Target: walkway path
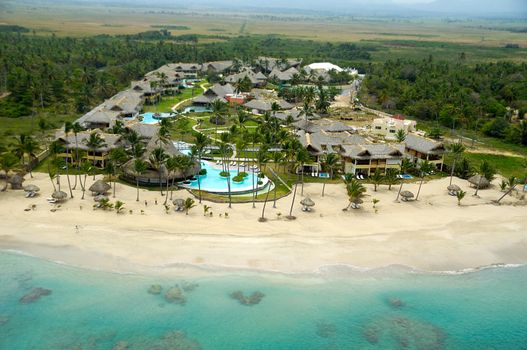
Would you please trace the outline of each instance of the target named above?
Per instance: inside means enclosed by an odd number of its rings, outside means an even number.
[[[177,108],[184,103],[190,100],[194,99],[194,97],[193,97],[182,100],[170,108],[174,112],[176,112]],[[203,83],[198,86],[203,90],[204,93],[207,90],[205,86],[203,86],[207,83]]]

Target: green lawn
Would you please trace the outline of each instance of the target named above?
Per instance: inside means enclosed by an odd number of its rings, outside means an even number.
[[[494,166],[498,173],[505,177],[515,176],[518,178],[524,178],[527,173],[524,163],[524,158],[518,157],[498,155],[491,154],[471,153],[465,153],[464,157],[471,162],[472,166],[477,167],[485,160],[489,162],[493,166]]]
[[[185,89],[179,94],[173,96],[169,95],[163,96],[160,102],[154,105],[145,105],[143,109],[144,112],[171,112],[171,108],[176,104],[184,100],[200,95],[204,91],[198,86],[191,89]]]
[[[39,131],[38,122],[38,118],[25,117],[15,118],[10,118],[0,117],[0,144],[6,145],[11,143],[14,141],[14,137],[23,133],[32,135],[41,140],[51,134],[51,131],[47,131],[43,133]],[[75,115],[57,115],[49,113],[44,116],[44,117],[48,123],[57,128],[63,125],[67,121],[74,121],[79,117]]]

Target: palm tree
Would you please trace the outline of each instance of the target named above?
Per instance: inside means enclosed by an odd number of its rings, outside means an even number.
[[[75,153],[76,151],[75,159],[77,166],[77,173],[75,177],[75,182],[73,188],[74,189],[76,189],[77,183],[77,177],[79,177],[79,182],[80,180],[80,172],[81,162],[79,156],[78,137],[78,133],[82,131],[83,129],[79,123],[77,122],[76,122],[72,124],[71,130],[74,134],[75,138]]]
[[[123,147],[117,147],[119,148],[112,149],[109,154],[109,160],[113,165],[113,173],[112,171],[114,181],[113,182],[113,198],[115,198],[116,188],[116,179],[118,174],[117,174],[120,170],[123,164],[128,160],[128,156],[126,152]]]
[[[461,190],[456,192],[456,196],[458,201],[458,206],[462,205],[461,204],[461,200],[465,197],[466,193],[465,191]]]
[[[402,174],[406,174],[412,170],[416,166],[411,161],[409,158],[403,158],[401,162],[400,169],[400,173]],[[405,182],[401,180],[400,182],[400,186],[398,191],[397,196],[395,201],[398,202],[399,200],[400,195],[404,183]]]
[[[424,177],[431,173],[434,168],[434,165],[428,161],[427,160],[423,160],[419,165],[420,182],[417,194],[415,199],[417,202],[421,189],[422,185],[424,181]]]
[[[224,171],[226,172],[227,178],[228,192],[229,204],[229,208],[233,207],[232,206],[231,185],[231,177],[229,165],[228,160],[228,155],[231,151],[232,150],[230,145],[229,144],[224,142],[225,143],[221,143],[219,147],[219,151],[222,156],[224,165]],[[221,135],[225,135],[229,135],[225,133]]]
[[[20,159],[22,167],[27,169],[32,177],[31,166],[30,162],[32,158],[34,158],[38,148],[37,142],[30,136],[25,134],[20,134],[16,141],[14,145],[13,152]],[[28,155],[28,163],[27,168],[25,162],[25,155]]]
[[[94,132],[92,132],[88,138],[84,140],[85,143],[88,148],[93,152],[93,156],[92,163],[93,167],[96,167],[96,161],[95,154],[96,150],[106,146],[106,144],[102,138],[98,133]],[[95,180],[95,173],[94,171],[93,179]]]
[[[330,180],[333,179],[333,175],[336,168],[337,169],[340,163],[340,158],[338,154],[336,153],[331,153],[326,155],[322,163],[324,168],[328,171],[330,176]],[[322,193],[322,197],[324,197],[325,189],[326,182],[323,183]]]
[[[347,208],[352,207],[356,209],[358,204],[360,204],[360,201],[364,196],[366,192],[366,188],[357,180],[353,178],[351,178],[348,183],[346,187],[349,199],[349,204]]]
[[[66,153],[68,156],[65,163],[66,171],[66,175],[70,194],[70,198],[73,198],[72,188],[69,176],[69,162],[71,158],[70,156],[69,147],[69,142],[66,142]],[[73,126],[74,125],[70,122],[66,122],[64,125],[64,131],[67,139],[67,136],[71,130]]]
[[[49,151],[51,158],[48,162],[48,173],[53,186],[55,192],[56,188],[53,179],[57,176],[57,183],[59,192],[60,190],[60,165],[58,161],[57,155],[64,151],[62,144],[58,141],[53,141],[49,146]],[[53,172],[52,165],[57,168]]]
[[[222,113],[224,113],[227,108],[227,104],[219,99],[215,99],[210,103],[210,107],[214,116],[214,120],[215,128],[216,128],[215,132],[217,135],[217,130],[219,121],[222,117]]]
[[[135,159],[134,162],[133,167],[134,175],[136,179],[136,184],[137,194],[136,201],[139,201],[139,176],[145,172],[147,171],[148,165],[147,163],[140,159]]]
[[[387,189],[391,190],[392,185],[394,185],[398,183],[399,178],[397,177],[398,173],[396,169],[390,168],[386,170],[386,174],[384,178],[386,182],[386,184],[390,187]]]
[[[401,143],[405,141],[407,135],[404,129],[398,129],[395,135],[397,142]]]
[[[310,160],[310,156],[307,150],[303,148],[302,148],[297,151],[295,161],[296,159],[296,165],[295,163],[297,170],[300,166],[301,186],[301,194],[303,197],[304,183],[304,164]]]
[[[1,170],[5,172],[6,180],[5,185],[1,192],[3,192],[7,190],[9,177],[8,175],[9,171],[13,170],[18,165],[19,161],[19,160],[13,153],[9,152],[5,153],[0,155],[0,166]]]
[[[190,209],[191,209],[196,206],[194,199],[190,198],[186,198],[184,202],[184,207],[186,214],[187,216],[188,214]]]
[[[374,174],[370,176],[370,180],[373,184],[375,193],[377,191],[377,187],[383,182],[384,178],[385,177],[381,174],[379,169],[377,168],[374,173]]]
[[[158,172],[158,177],[160,189],[160,195],[163,196],[162,175],[163,169],[165,165],[166,160],[168,156],[165,152],[163,148],[159,147],[156,147],[152,152],[150,156],[149,161],[150,166]]]
[[[459,142],[452,144],[449,148],[450,153],[453,155],[453,160],[451,172],[450,177],[450,181],[449,185],[452,185],[453,178],[455,170],[456,163],[457,163],[465,150],[465,146],[460,142]]]
[[[83,173],[84,173],[84,178],[83,182],[81,182],[82,195],[81,199],[84,199],[86,188],[86,184],[87,178],[93,169],[92,165],[87,162],[83,162],[85,163],[82,163],[80,171]]]
[[[204,134],[198,133],[195,136],[195,146],[194,144],[195,153],[198,158],[198,174],[197,178],[198,182],[198,189],[199,202],[200,204],[202,200],[200,175],[201,169],[202,157],[205,151],[205,150],[209,143],[209,140]]]
[[[488,161],[484,160],[480,165],[479,170],[480,177],[480,181],[478,182],[474,196],[478,196],[479,188],[480,188],[481,176],[485,177],[490,183],[494,178],[495,176],[495,170],[490,164]]]

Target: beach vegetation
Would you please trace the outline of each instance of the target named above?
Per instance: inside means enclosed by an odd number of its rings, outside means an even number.
[[[13,154],[9,152],[5,152],[7,153],[0,154],[0,169],[4,172],[5,176],[5,184],[2,190],[2,192],[6,191],[8,186],[9,174],[9,172],[13,170],[17,167],[19,163],[19,159]]]
[[[184,202],[184,206],[185,214],[188,215],[189,211],[194,207],[196,206],[195,202],[193,198],[187,197]]]
[[[125,210],[125,203],[119,200],[117,200],[114,204],[114,208],[117,214],[123,213]]]
[[[466,194],[466,192],[462,190],[460,190],[456,192],[457,202],[458,200],[458,206],[462,205],[461,204],[461,200],[462,201]]]

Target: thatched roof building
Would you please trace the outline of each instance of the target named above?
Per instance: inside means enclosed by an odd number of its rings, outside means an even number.
[[[157,148],[161,148],[167,156],[171,157],[176,156],[184,156],[171,141],[165,142],[155,136],[147,144],[143,155],[142,160],[148,164],[148,168],[143,174],[136,174],[134,170],[134,164],[135,160],[132,159],[123,165],[123,178],[135,184],[137,179],[141,185],[148,186],[154,186],[159,185],[160,177],[163,184],[167,181],[178,181],[196,175],[200,169],[197,161],[194,162],[194,166],[185,172],[177,170],[169,174],[164,164],[159,169],[155,169],[151,161],[152,155]]]

